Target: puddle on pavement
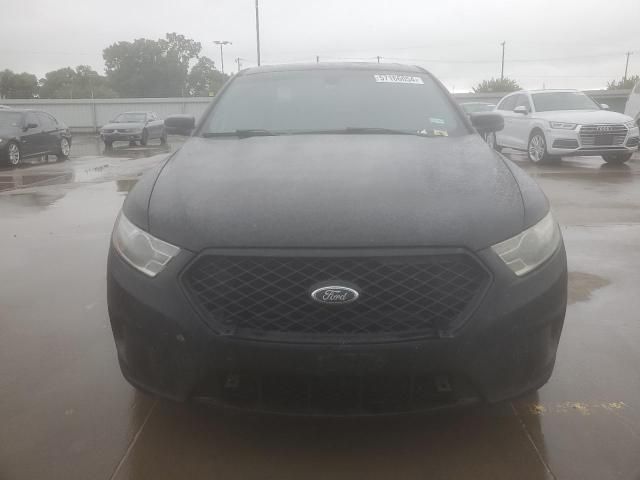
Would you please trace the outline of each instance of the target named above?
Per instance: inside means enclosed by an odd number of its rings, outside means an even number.
[[[65,171],[47,172],[39,172],[35,173],[27,170],[24,171],[18,170],[11,171],[7,173],[0,171],[0,192],[10,190],[16,190],[29,187],[42,186],[56,184],[64,184],[74,182],[74,171],[70,169]]]
[[[581,272],[569,272],[568,289],[568,303],[571,304],[578,302],[588,301],[595,290],[605,287],[611,283],[608,279],[592,274]]]

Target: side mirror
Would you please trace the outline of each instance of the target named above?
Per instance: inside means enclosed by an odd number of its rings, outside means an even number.
[[[604,110],[609,110],[610,108],[608,104],[606,104],[602,103],[601,105],[600,103],[600,108]]]
[[[195,128],[195,117],[192,115],[184,115],[174,115],[167,117],[164,121],[164,125],[173,133],[181,135],[190,135],[192,130]]]
[[[513,111],[518,114],[527,115],[529,112],[528,108],[525,106],[517,106]]]
[[[481,112],[471,113],[470,116],[471,122],[480,135],[485,135],[492,132],[501,131],[504,127],[504,118],[500,113],[491,111],[492,112]]]

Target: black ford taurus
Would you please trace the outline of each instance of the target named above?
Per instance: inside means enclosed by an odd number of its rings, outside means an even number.
[[[0,155],[5,164],[14,167],[19,166],[25,158],[38,157],[50,154],[56,155],[58,160],[66,160],[70,153],[72,137],[67,127],[51,115],[45,112],[32,110],[2,109],[0,113]]]
[[[321,64],[254,68],[239,73],[222,89],[183,147],[140,181],[128,196],[114,228],[108,264],[108,306],[121,369],[128,380],[142,390],[177,400],[196,399],[227,406],[287,413],[367,414],[416,411],[511,398],[542,386],[552,373],[566,307],[567,265],[561,233],[542,191],[522,170],[487,146],[478,134],[501,129],[501,117],[493,111],[466,116],[434,76],[419,67],[372,64]],[[194,119],[183,116],[166,119],[167,126],[178,129],[193,128]]]

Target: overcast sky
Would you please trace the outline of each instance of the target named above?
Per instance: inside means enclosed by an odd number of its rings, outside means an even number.
[[[423,65],[437,75],[451,91],[466,91],[483,79],[500,75],[501,41],[506,41],[505,75],[516,79],[524,88],[601,88],[610,79],[623,77],[626,51],[637,51],[630,59],[629,74],[640,74],[640,0],[538,0],[534,1],[458,0],[260,0],[262,63],[283,63],[321,60],[374,60],[379,54],[383,60]],[[235,57],[242,57],[243,66],[255,65],[255,0],[79,0],[5,0],[2,7],[3,25],[0,31],[0,68],[31,72],[41,76],[48,70],[87,63],[103,73],[102,50],[111,43],[143,37],[156,39],[174,31],[202,42],[204,55],[210,56],[219,66],[220,54],[212,40],[227,40],[234,43],[225,49],[225,71],[236,70]]]

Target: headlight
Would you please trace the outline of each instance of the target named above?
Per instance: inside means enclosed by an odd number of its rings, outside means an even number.
[[[180,249],[175,246],[158,239],[137,227],[127,219],[125,215],[121,212],[116,221],[112,236],[112,242],[115,249],[130,265],[149,276],[154,277],[165,268],[169,261],[179,253]]]
[[[576,123],[556,122],[552,121],[551,123],[550,121],[550,127],[554,129],[560,129],[571,130],[575,129],[577,125]]]
[[[545,217],[536,224],[513,237],[497,244],[492,247],[494,251],[516,275],[522,276],[533,270],[544,262],[555,252],[561,241],[561,234],[557,223],[550,212]]]

